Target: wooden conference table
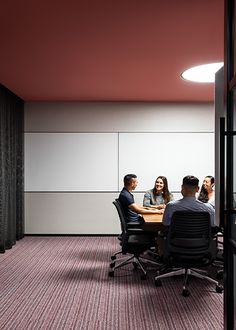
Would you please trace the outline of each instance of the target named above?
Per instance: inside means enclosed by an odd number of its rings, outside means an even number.
[[[143,220],[144,218],[145,223],[162,223],[163,214],[142,214]]]

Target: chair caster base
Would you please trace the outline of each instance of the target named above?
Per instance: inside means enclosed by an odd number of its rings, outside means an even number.
[[[147,278],[147,274],[142,274],[141,276],[141,280],[146,280]]]
[[[186,297],[190,296],[190,293],[188,289],[183,289],[182,294],[185,298]]]
[[[109,277],[114,277],[114,271],[109,271],[109,275],[108,273]]]
[[[111,260],[116,260],[116,256],[111,256]]]
[[[138,269],[138,264],[136,262],[132,262],[133,266],[133,269],[136,270]]]
[[[162,283],[160,279],[155,279],[155,286],[158,287],[162,286]]]
[[[115,266],[115,262],[111,262],[113,263],[110,263],[110,268],[116,267]]]
[[[222,293],[223,291],[223,286],[221,285],[216,285],[216,292],[218,293]]]
[[[216,279],[222,279],[223,277],[223,271],[218,271],[216,275]]]

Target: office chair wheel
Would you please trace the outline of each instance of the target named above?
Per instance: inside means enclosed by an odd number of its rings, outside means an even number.
[[[155,286],[158,287],[162,286],[162,283],[160,279],[155,279]]]
[[[111,256],[111,260],[115,260],[116,258],[116,256]]]
[[[116,267],[115,266],[115,262],[111,262],[113,263],[110,263],[110,268]]]
[[[183,289],[182,294],[185,298],[186,297],[190,296],[190,293],[188,289]]]
[[[146,280],[147,279],[147,275],[146,274],[142,274],[141,276],[141,280]]]
[[[136,270],[138,269],[138,264],[136,262],[132,262],[133,266],[133,269]]]
[[[109,277],[114,277],[114,271],[109,271]]]
[[[223,277],[223,270],[219,270],[218,272],[217,270],[216,279],[222,279]]]
[[[216,285],[216,292],[218,293],[222,293],[223,291],[223,286],[221,285]]]

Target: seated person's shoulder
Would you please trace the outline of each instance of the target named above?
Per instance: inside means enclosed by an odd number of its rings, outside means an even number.
[[[151,190],[149,190],[145,192],[143,199],[143,206],[151,206],[152,202],[152,195]]]
[[[179,204],[179,200],[171,200],[166,204],[166,208],[168,205],[169,207],[173,205]]]
[[[197,203],[201,205],[206,207],[207,208],[215,210],[214,209],[214,208],[211,203],[205,203],[197,199],[196,198],[196,203]]]
[[[147,190],[144,195],[144,197],[151,198],[152,192],[152,190]]]
[[[174,197],[172,193],[170,193],[170,202],[173,201],[174,201]]]
[[[208,202],[204,204],[211,208],[214,208],[213,204],[211,202]]]
[[[208,209],[215,213],[215,209],[213,205],[211,203],[207,203],[205,204],[208,208]]]

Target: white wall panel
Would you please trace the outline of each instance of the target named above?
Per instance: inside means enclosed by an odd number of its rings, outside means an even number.
[[[157,176],[162,175],[166,176],[168,180],[170,190],[179,191],[182,183],[182,178],[187,175],[194,175],[201,179],[206,175],[214,173],[214,133],[124,133],[119,135],[119,160],[120,182],[119,190],[123,185],[122,180],[123,176],[128,173],[133,173],[137,174],[139,181],[138,190],[147,190],[154,186],[154,181]]]
[[[28,234],[117,234],[121,232],[119,220],[116,210],[112,203],[115,198],[117,198],[117,194],[111,193],[25,193],[25,233]]]
[[[118,135],[114,133],[25,133],[25,191],[113,191],[118,189]]]

